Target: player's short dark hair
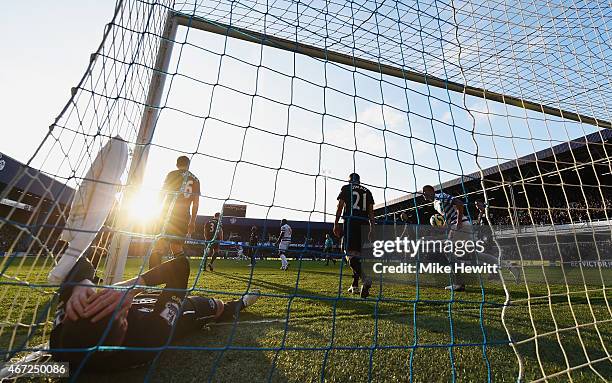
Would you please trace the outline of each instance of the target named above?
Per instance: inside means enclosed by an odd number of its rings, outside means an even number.
[[[423,191],[425,191],[427,189],[434,191],[435,191],[435,188],[431,185],[426,185],[424,186],[423,187]]]
[[[349,181],[353,183],[360,183],[360,178],[359,174],[355,173],[351,173],[349,176]]]
[[[220,217],[220,213],[218,212],[214,214],[215,219],[216,218],[219,218]]]
[[[257,226],[252,226],[251,231],[253,232],[258,231],[258,230]]]
[[[181,156],[177,158],[176,162],[176,166],[179,167],[189,167],[190,163],[190,159],[186,156]]]
[[[287,220],[286,219],[282,219],[281,224],[282,225],[283,225],[287,224]]]

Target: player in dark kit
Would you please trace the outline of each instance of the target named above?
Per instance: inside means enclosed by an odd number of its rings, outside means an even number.
[[[162,230],[166,226],[162,234],[180,237],[179,239],[174,239],[160,238],[156,243],[155,247],[152,252],[149,262],[149,268],[153,268],[162,263],[162,256],[168,252],[168,247],[174,258],[183,254],[183,245],[185,237],[191,236],[195,227],[195,223],[199,206],[200,184],[198,178],[189,171],[190,160],[187,156],[182,156],[177,159],[176,165],[177,169],[168,173],[165,179],[163,187],[164,198],[161,225]]]
[[[336,262],[336,261],[332,254],[333,250],[333,244],[334,246],[333,240],[329,234],[326,234],[326,239],[324,245],[323,253],[325,253],[326,265],[327,267],[329,264],[330,259],[334,264],[335,266]]]
[[[79,259],[59,289],[59,298],[53,328],[50,335],[50,352],[55,360],[69,362],[71,371],[75,371],[84,363],[85,370],[110,371],[139,365],[149,362],[159,354],[159,350],[173,340],[202,329],[209,322],[234,320],[240,311],[258,300],[259,290],[246,294],[240,298],[226,303],[219,299],[196,296],[186,296],[190,271],[189,261],[184,256],[172,259],[153,268],[140,276],[97,291],[92,281],[95,277],[94,268],[84,256]],[[164,289],[158,294],[139,294],[140,287],[164,285]],[[121,346],[127,349],[108,351],[87,351],[96,345],[107,346]]]
[[[205,225],[204,229],[205,239],[208,241],[214,241],[209,245],[208,250],[208,255],[211,256],[210,260],[208,264],[208,268],[211,272],[214,271],[213,264],[218,255],[219,251],[219,242],[224,239],[223,234],[222,226],[220,223],[220,213],[217,212],[212,219],[209,220]]]
[[[353,273],[353,282],[349,290],[350,293],[357,294],[359,287],[359,280],[361,277],[362,283],[360,294],[362,298],[366,298],[369,294],[372,283],[370,278],[364,274],[360,254],[364,238],[362,238],[362,227],[368,224],[370,232],[374,223],[373,208],[374,202],[373,197],[369,189],[360,184],[360,177],[356,172],[349,175],[349,184],[343,186],[337,198],[338,202],[336,216],[333,231],[337,237],[342,237],[342,247]],[[343,227],[340,226],[339,221],[341,216],[344,222]]]
[[[256,256],[257,248],[259,240],[258,233],[258,229],[255,225],[251,229],[251,231],[248,244],[249,246],[248,251],[250,259],[250,263],[249,265],[250,267],[254,267],[256,263]]]

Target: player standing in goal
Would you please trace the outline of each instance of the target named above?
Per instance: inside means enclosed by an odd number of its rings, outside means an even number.
[[[208,249],[208,255],[211,256],[210,260],[208,264],[208,268],[212,273],[214,270],[213,264],[219,253],[219,243],[224,239],[222,226],[220,219],[220,213],[217,212],[212,219],[209,220],[205,225],[205,239],[208,241],[212,241],[214,238],[214,242],[209,244]]]
[[[282,219],[281,224],[280,233],[276,243],[281,261],[281,269],[286,271],[289,267],[289,262],[288,262],[285,254],[288,250],[291,243],[292,229],[288,224],[286,219]]]
[[[181,156],[177,158],[176,164],[177,170],[172,171],[167,174],[162,188],[164,196],[161,225],[166,224],[164,234],[179,237],[179,239],[172,239],[160,238],[157,242],[151,254],[149,262],[149,268],[154,268],[162,263],[162,256],[168,252],[168,247],[174,258],[183,254],[183,250],[184,238],[190,236],[194,231],[197,214],[199,206],[200,186],[200,182],[196,176],[188,170],[190,163],[189,157]]]
[[[372,194],[369,189],[360,184],[360,177],[356,172],[349,175],[349,183],[343,186],[337,198],[338,202],[335,221],[333,231],[336,236],[342,239],[342,248],[348,262],[353,272],[353,281],[351,287],[348,289],[349,293],[358,294],[363,298],[367,297],[372,284],[371,278],[364,274],[360,255],[363,241],[362,236],[362,228],[368,222],[370,234],[374,223],[373,207],[374,203]],[[340,217],[343,217],[343,229],[339,224]],[[362,286],[359,292],[359,279],[362,279]]]

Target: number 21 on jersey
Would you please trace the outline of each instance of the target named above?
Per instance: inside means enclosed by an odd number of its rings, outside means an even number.
[[[352,204],[353,209],[361,210],[362,211],[366,211],[367,209],[367,196],[365,192],[361,194],[357,191],[352,191],[353,201],[353,206]],[[360,203],[361,201],[361,205],[360,207]]]

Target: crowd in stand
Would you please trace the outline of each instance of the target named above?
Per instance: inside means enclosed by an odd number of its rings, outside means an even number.
[[[549,210],[545,199],[530,201],[531,209],[523,208],[516,210],[519,225],[530,225],[565,224],[596,221],[606,219],[606,214],[608,219],[612,219],[612,198],[606,198],[604,203],[601,198],[589,197],[587,201],[571,202],[568,206],[564,201],[548,199]],[[496,225],[511,225],[512,221],[508,209],[491,207],[489,211],[491,222]]]
[[[0,230],[0,253],[8,251],[13,244],[13,252],[22,252],[27,251],[27,245],[26,236],[23,235],[19,238],[19,230],[9,225],[4,225]]]
[[[564,224],[586,222],[606,219],[612,219],[612,198],[606,198],[604,203],[600,196],[591,196],[587,198],[587,202],[571,202],[568,207],[565,201],[549,198],[548,203],[551,209],[547,208],[546,200],[530,200],[531,209],[524,208],[516,209],[516,215],[519,225],[531,225]],[[19,236],[20,230],[8,224],[0,227],[0,253],[7,252],[13,244],[12,251],[19,252],[28,251],[34,253],[39,251],[35,242],[29,250],[28,239],[26,235]],[[308,239],[305,233],[294,232],[293,245],[303,245],[307,243],[309,248],[323,248],[325,232],[312,233]],[[511,225],[514,214],[506,208],[498,208],[490,205],[489,210],[490,222],[494,225]],[[249,238],[237,228],[236,236],[224,238],[230,241],[243,242]],[[276,234],[268,227],[269,235],[268,242],[263,241],[260,245],[270,244],[274,243]],[[200,239],[196,234],[193,238]]]

